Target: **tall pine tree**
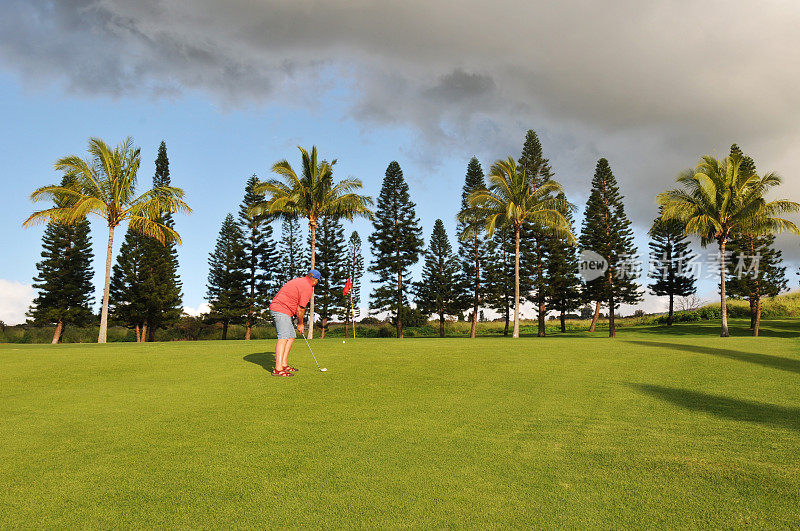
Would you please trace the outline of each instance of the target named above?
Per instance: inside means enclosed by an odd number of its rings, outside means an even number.
[[[325,338],[328,322],[333,316],[344,314],[346,306],[342,290],[347,277],[345,271],[345,246],[344,233],[340,220],[324,217],[319,220],[315,250],[316,255],[315,266],[320,272],[322,277],[315,289],[315,295],[317,302],[317,316],[321,321],[321,339]]]
[[[682,297],[691,295],[696,292],[695,280],[688,268],[689,262],[695,258],[689,248],[690,244],[685,235],[685,225],[678,220],[661,220],[661,208],[659,215],[654,221],[649,233],[651,240],[648,244],[650,248],[650,265],[648,276],[655,281],[648,286],[653,294],[657,296],[669,296],[667,325],[673,325],[674,297]]]
[[[91,263],[93,256],[91,246],[89,222],[84,219],[71,225],[48,223],[42,239],[42,260],[36,264],[38,272],[34,280],[33,287],[39,291],[29,310],[28,315],[36,325],[55,325],[52,344],[61,343],[66,325],[83,326],[92,320],[91,304],[93,300],[92,272]],[[61,186],[67,186],[70,182],[69,177],[63,177]]]
[[[560,328],[562,332],[566,332],[565,319],[565,314],[578,308],[581,302],[580,281],[578,266],[577,246],[563,238],[552,236],[549,241],[549,254],[546,266],[547,290],[547,299],[550,307],[559,312]],[[563,213],[569,224],[570,229],[574,234],[574,222],[572,214],[569,210]]]
[[[547,264],[550,258],[551,247],[554,243],[554,238],[548,230],[536,224],[531,224],[526,232],[526,238],[527,244],[524,248],[526,253],[526,262],[530,268],[525,270],[530,274],[532,290],[520,293],[527,293],[527,299],[534,303],[537,310],[538,320],[538,336],[542,337],[546,335],[545,324],[547,296],[550,291],[547,274]],[[554,176],[548,160],[543,155],[542,147],[536,132],[528,129],[521,156],[518,163],[531,183],[531,188],[536,189]]]
[[[239,210],[238,222],[244,236],[244,244],[243,249],[245,256],[247,280],[247,314],[245,322],[245,340],[250,340],[253,326],[267,308],[276,289],[278,272],[276,266],[278,257],[273,238],[273,229],[266,216],[251,214],[253,206],[259,203],[263,198],[254,192],[254,187],[260,183],[256,175],[252,175],[246,183],[244,197]]]
[[[206,297],[210,304],[210,314],[211,318],[223,324],[222,340],[226,340],[229,324],[243,322],[248,312],[247,281],[247,264],[244,249],[244,235],[232,215],[228,214],[223,223],[216,244],[214,252],[209,255],[209,271]]]
[[[364,271],[364,260],[362,252],[362,241],[357,231],[353,231],[350,236],[347,245],[346,276],[352,280],[351,292],[346,302],[350,311],[346,313],[346,328],[351,317],[355,327],[355,319],[360,316],[359,305],[361,301],[361,288]]]
[[[477,324],[480,306],[486,294],[486,265],[487,253],[483,220],[477,218],[469,222],[459,221],[457,226],[458,246],[458,254],[460,265],[460,269],[458,277],[459,295],[459,311],[471,310],[471,318],[470,337],[475,339],[477,332]],[[465,181],[462,191],[461,212],[469,211],[468,196],[476,190],[486,188],[484,173],[477,158],[473,157],[468,163]]]
[[[444,331],[445,315],[458,313],[459,292],[456,280],[459,265],[457,258],[454,254],[441,219],[436,219],[428,248],[425,254],[425,262],[422,274],[422,281],[414,284],[417,308],[427,315],[434,313],[438,315],[440,324],[439,329],[440,337],[444,337]]]
[[[173,242],[163,244],[158,241],[128,229],[121,252],[113,269],[110,290],[110,309],[113,317],[136,331],[137,341],[154,341],[156,330],[177,322],[182,312],[182,285],[177,272],[178,266],[177,245]],[[154,188],[171,186],[166,144],[162,140],[155,163],[156,168],[153,180]],[[167,213],[156,220],[171,229],[175,226],[171,214]]]
[[[145,241],[148,271],[147,288],[149,295],[148,314],[147,319],[148,341],[153,341],[157,329],[176,323],[182,313],[182,283],[178,274],[178,262],[177,247],[174,242],[170,242],[165,245],[151,238]],[[159,145],[158,153],[155,163],[156,168],[153,180],[153,187],[171,187],[170,173],[166,145],[163,140]],[[170,228],[174,228],[173,214],[167,213],[161,218],[162,222]]]
[[[308,271],[308,255],[304,247],[303,241],[302,226],[298,218],[284,216],[282,219],[282,226],[281,237],[279,245],[279,269],[278,276],[279,284],[283,284],[295,278],[305,275]]]
[[[631,270],[629,266],[637,252],[633,239],[633,233],[630,227],[631,223],[625,214],[622,196],[608,162],[605,158],[601,158],[597,164],[585,210],[582,231],[579,241],[581,249],[592,250],[602,256],[608,263],[608,269],[603,276],[586,283],[586,290],[597,304],[591,330],[593,331],[599,314],[600,301],[606,301],[609,309],[609,337],[615,337],[615,312],[617,305],[622,303],[633,304],[641,300],[638,286],[630,274]]]
[[[402,309],[407,302],[410,278],[410,267],[419,260],[419,256],[423,249],[424,242],[421,237],[422,230],[415,213],[415,204],[410,200],[409,189],[399,165],[396,161],[392,161],[387,168],[378,201],[376,215],[373,223],[375,230],[369,237],[373,258],[368,270],[377,276],[379,284],[371,294],[371,309],[378,311],[392,311],[396,319],[397,337],[403,338],[402,317]]]

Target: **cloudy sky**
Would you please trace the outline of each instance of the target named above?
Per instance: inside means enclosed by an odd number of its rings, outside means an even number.
[[[526,129],[536,129],[560,182],[581,211],[597,159],[606,156],[616,174],[637,232],[640,251],[646,251],[645,231],[655,214],[654,195],[673,184],[675,175],[705,154],[725,154],[734,141],[754,158],[760,171],[778,171],[786,180],[779,195],[800,200],[800,121],[800,68],[800,3],[789,1],[636,1],[486,2],[350,1],[82,0],[66,1],[6,0],[0,26],[0,172],[6,196],[0,216],[3,259],[0,265],[0,320],[18,322],[31,295],[29,287],[39,253],[41,230],[20,228],[33,207],[26,198],[35,187],[59,180],[51,165],[58,156],[84,153],[87,137],[100,136],[113,144],[130,134],[143,149],[142,182],[152,175],[158,142],[167,141],[173,183],[186,189],[195,214],[177,222],[185,241],[180,253],[186,305],[194,309],[203,303],[207,257],[226,212],[236,210],[247,176],[269,177],[268,168],[278,159],[298,160],[296,145],[317,145],[324,156],[339,158],[337,174],[362,178],[367,193],[376,197],[387,163],[397,159],[409,181],[427,237],[439,216],[452,234],[466,162],[475,154],[487,169],[493,160],[519,154]],[[796,287],[800,249],[797,236],[779,238]],[[98,257],[105,237],[102,226],[93,226]],[[709,298],[716,282],[704,278],[700,293]],[[662,304],[648,297],[644,308],[657,311]],[[370,225],[358,222],[354,227],[365,237]]]

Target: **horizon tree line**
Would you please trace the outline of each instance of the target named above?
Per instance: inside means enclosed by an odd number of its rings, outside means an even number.
[[[223,223],[214,252],[209,256],[209,318],[221,322],[225,339],[229,323],[244,323],[246,340],[281,284],[315,266],[323,272],[323,281],[316,291],[322,338],[334,316],[350,319],[349,304],[340,289],[349,276],[360,287],[364,267],[359,235],[354,231],[346,243],[340,219],[371,218],[375,230],[369,236],[373,258],[367,269],[380,279],[370,296],[371,312],[388,312],[401,339],[404,319],[413,309],[438,317],[440,335],[444,335],[445,315],[469,319],[471,337],[475,337],[482,306],[501,312],[508,332],[513,305],[513,337],[518,337],[521,300],[532,302],[537,314],[537,335],[546,336],[545,317],[552,311],[559,316],[563,333],[567,314],[590,301],[595,306],[590,332],[596,329],[602,305],[608,308],[609,336],[614,337],[616,307],[641,301],[642,292],[632,276],[623,274],[626,258],[636,254],[631,227],[616,180],[606,158],[598,161],[579,237],[574,236],[573,205],[568,202],[534,131],[528,130],[519,160],[499,160],[492,165],[487,184],[479,161],[473,156],[467,166],[456,230],[458,249],[454,252],[441,219],[437,219],[426,250],[408,185],[396,160],[388,165],[374,214],[370,209],[372,198],[355,193],[363,186],[358,179],[333,180],[333,162],[319,161],[316,146],[309,152],[301,148],[302,171],[298,174],[285,159],[271,168],[282,178],[262,182],[254,175],[248,179],[237,222],[230,214]],[[181,284],[178,276],[173,211],[189,212],[181,190],[171,187],[165,142],[160,144],[152,190],[134,198],[140,154],[129,138],[112,150],[99,139],[90,139],[90,161],[66,156],[55,164],[65,175],[60,186],[43,187],[32,194],[33,199],[51,198],[56,206],[33,214],[24,225],[49,220],[43,241],[43,257],[35,283],[40,292],[29,314],[35,324],[56,324],[53,342],[60,342],[67,323],[84,324],[92,317],[89,265],[91,254],[86,213],[105,217],[110,231],[99,343],[105,341],[109,309],[113,320],[135,330],[137,341],[153,340],[156,329],[174,324],[181,313]],[[669,297],[668,326],[673,322],[674,298],[696,293],[695,279],[678,265],[692,259],[687,235],[699,235],[703,246],[715,240],[720,246],[722,336],[727,335],[726,294],[750,300],[752,333],[758,335],[761,297],[780,293],[787,283],[772,233],[798,229],[781,215],[799,210],[800,204],[785,200],[765,201],[764,194],[782,181],[773,173],[758,177],[753,162],[734,144],[724,161],[705,156],[696,169],[677,178],[684,188],[658,194],[659,213],[650,230],[651,259],[661,274],[650,273],[652,294]],[[602,277],[581,283],[577,270],[579,250],[595,250],[606,260],[608,268]],[[726,279],[742,267],[726,260],[726,249],[761,255],[764,262],[757,275]],[[111,276],[110,265],[114,228],[128,218],[128,230]],[[55,270],[67,279],[58,302],[53,282]],[[422,281],[412,281],[410,267],[423,258]],[[273,240],[273,220],[282,223],[279,245]],[[716,186],[716,197],[707,197],[699,182]],[[314,311],[312,298],[308,334],[313,339]],[[309,230],[304,243],[299,219],[305,219]],[[355,288],[354,303],[360,299],[360,289]],[[57,249],[71,250],[59,258]]]

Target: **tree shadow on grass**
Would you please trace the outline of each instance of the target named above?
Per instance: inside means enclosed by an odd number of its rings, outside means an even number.
[[[757,364],[763,366],[795,373],[800,375],[800,360],[767,354],[754,353],[725,349],[695,345],[676,343],[645,341],[625,340],[626,343],[630,343],[642,346],[646,346],[712,355]]]
[[[275,352],[264,352],[262,353],[257,353],[249,354],[243,357],[243,360],[260,366],[271,373],[275,366]]]
[[[693,411],[708,413],[721,418],[756,423],[766,426],[784,428],[800,431],[800,409],[796,408],[779,406],[760,402],[735,399],[689,390],[644,384],[626,384],[641,392]]]

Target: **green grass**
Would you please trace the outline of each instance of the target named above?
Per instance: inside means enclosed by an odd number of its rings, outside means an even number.
[[[270,378],[264,367],[272,362],[274,341],[90,345],[0,345],[0,527],[316,527],[671,527],[793,527],[800,519],[800,320],[765,321],[763,338],[745,337],[745,322],[733,322],[742,337],[718,338],[718,322],[621,329],[616,339],[582,333],[546,338],[412,339],[316,340],[311,343],[327,374],[317,372],[303,342],[296,344],[291,359],[301,370],[295,378]]]

